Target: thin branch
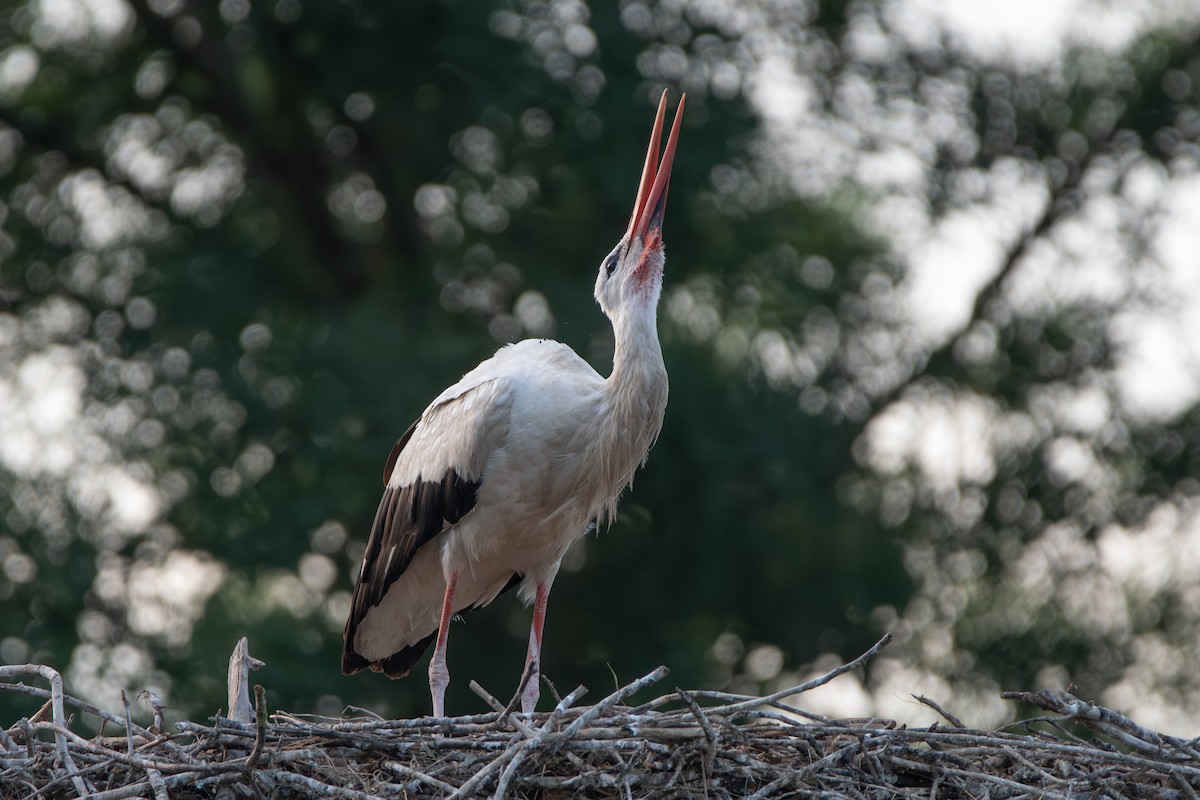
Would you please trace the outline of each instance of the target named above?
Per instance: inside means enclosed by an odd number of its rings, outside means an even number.
[[[455,791],[455,787],[414,768],[403,765],[395,761],[385,760],[381,765],[385,768],[403,777],[423,783],[447,794],[451,794]]]
[[[776,692],[761,698],[757,698],[718,707],[712,710],[728,715],[778,701],[785,697],[805,692],[826,684],[840,675],[859,669],[884,648],[893,641],[895,636],[888,632],[872,647],[854,660],[830,671],[819,677],[794,687]]]
[[[246,758],[244,766],[247,770],[253,768],[261,756],[265,742],[267,725],[267,713],[264,687],[256,684],[254,688],[255,695],[256,733],[253,749]]]
[[[965,728],[966,726],[954,715],[949,712],[933,700],[923,695],[913,694],[912,697],[920,703],[934,710],[956,728]]]
[[[677,687],[676,693],[699,724],[704,733],[706,746],[705,751],[705,775],[712,775],[718,738],[705,712],[687,692]]]
[[[501,702],[488,692],[478,683],[474,680],[471,680],[469,686],[472,691],[483,700],[495,711],[500,713],[504,713],[506,707]]]

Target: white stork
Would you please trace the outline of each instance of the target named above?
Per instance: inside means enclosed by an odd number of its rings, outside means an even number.
[[[608,520],[660,430],[668,395],[668,381],[655,324],[664,266],[661,226],[684,102],[682,96],[660,164],[656,166],[666,107],[665,91],[659,106],[628,231],[600,266],[594,295],[616,332],[611,376],[603,378],[568,346],[549,340],[527,340],[504,347],[438,396],[393,446],[384,471],[386,487],[372,527],[345,629],[342,668],[346,675],[368,668],[395,677],[406,676],[436,635],[436,645],[428,669],[434,716],[444,716],[444,694],[449,681],[446,651],[449,624],[454,614],[483,606],[519,582],[521,599],[534,608],[521,696],[523,712],[532,712],[539,697],[542,634],[549,591],[567,549],[596,520]]]

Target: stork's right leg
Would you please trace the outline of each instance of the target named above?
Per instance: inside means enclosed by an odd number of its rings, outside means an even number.
[[[533,713],[540,695],[540,660],[543,630],[550,588],[549,582],[537,584],[527,659],[522,678],[521,693],[522,711],[527,714]]]
[[[457,571],[451,573],[447,581],[435,649],[428,668],[429,683],[433,707],[433,717],[444,717],[444,694],[449,682],[449,674],[446,662],[446,649],[449,625],[453,614],[453,599],[457,578]]]

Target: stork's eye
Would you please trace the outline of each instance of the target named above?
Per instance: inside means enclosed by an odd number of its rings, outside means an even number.
[[[605,260],[604,267],[607,275],[611,276],[616,269],[618,262],[617,254],[613,253]]]

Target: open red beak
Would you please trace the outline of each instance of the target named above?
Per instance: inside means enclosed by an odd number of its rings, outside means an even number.
[[[671,169],[679,132],[686,94],[682,95],[679,103],[661,162],[658,162],[659,147],[665,115],[667,93],[664,89],[658,109],[632,216],[626,238],[639,237],[645,247],[648,233],[652,230],[657,231],[661,229]]]

